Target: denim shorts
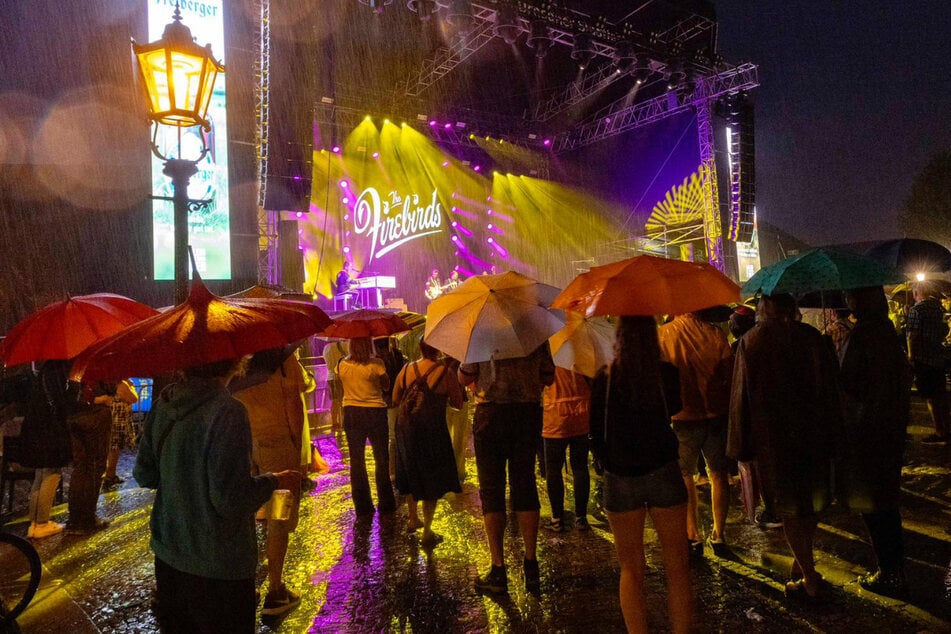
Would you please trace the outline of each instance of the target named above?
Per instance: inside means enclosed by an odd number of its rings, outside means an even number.
[[[698,472],[698,462],[701,450],[709,472],[726,472],[729,468],[729,461],[726,454],[727,427],[725,417],[716,418],[693,421],[673,421],[672,426],[679,443],[679,460],[681,471],[684,476],[695,476]]]
[[[610,512],[617,513],[627,512],[647,508],[672,508],[685,504],[687,500],[687,491],[677,462],[672,461],[658,469],[643,476],[620,476],[605,471],[604,478],[604,509]]]

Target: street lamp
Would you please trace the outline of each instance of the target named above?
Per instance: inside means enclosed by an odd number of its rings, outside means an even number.
[[[188,211],[203,207],[208,201],[189,200],[187,193],[189,180],[198,170],[197,165],[210,151],[204,135],[200,135],[202,144],[199,156],[193,159],[182,158],[182,133],[185,128],[200,126],[206,133],[212,129],[207,112],[217,75],[225,71],[225,67],[213,57],[210,44],[202,47],[195,43],[189,28],[182,23],[177,1],[171,23],[166,25],[162,39],[140,46],[132,39],[132,49],[138,78],[147,100],[150,120],[153,126],[151,145],[153,153],[164,162],[163,173],[171,179],[173,194],[172,198],[156,196],[152,198],[173,201],[174,213],[174,275],[176,304],[185,301],[187,294],[188,268]],[[175,127],[178,133],[177,154],[163,155],[156,142],[160,125]]]

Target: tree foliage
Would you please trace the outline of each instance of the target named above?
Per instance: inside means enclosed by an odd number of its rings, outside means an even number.
[[[933,156],[923,170],[915,179],[899,220],[902,229],[906,236],[927,239],[946,245],[951,245],[951,152],[942,152]]]

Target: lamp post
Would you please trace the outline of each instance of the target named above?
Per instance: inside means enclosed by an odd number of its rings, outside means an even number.
[[[137,78],[147,100],[150,121],[153,127],[151,145],[153,153],[164,162],[163,173],[171,179],[173,197],[152,196],[156,199],[172,201],[174,210],[174,262],[175,302],[181,304],[187,297],[188,273],[188,211],[203,207],[208,202],[188,199],[187,190],[190,178],[198,171],[197,165],[210,151],[204,135],[200,135],[202,144],[199,156],[193,159],[182,157],[182,133],[187,128],[199,126],[207,133],[212,129],[207,112],[217,75],[225,71],[225,67],[213,57],[210,44],[203,47],[195,43],[189,28],[182,23],[177,1],[172,22],[166,25],[162,38],[141,46],[132,40],[133,59],[137,70]],[[163,154],[157,143],[159,125],[177,128],[177,154]]]

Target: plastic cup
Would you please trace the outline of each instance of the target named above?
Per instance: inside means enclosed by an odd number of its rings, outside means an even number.
[[[290,516],[293,497],[290,490],[286,489],[278,489],[273,492],[269,502],[268,518],[272,520],[283,521],[288,520]]]

